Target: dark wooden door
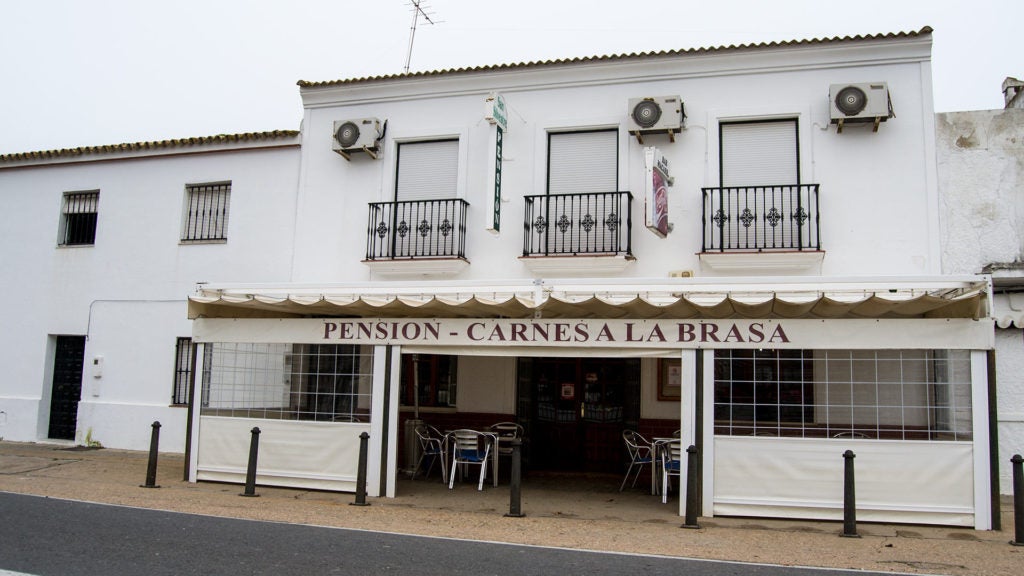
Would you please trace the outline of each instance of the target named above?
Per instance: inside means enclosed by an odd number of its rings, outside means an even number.
[[[566,471],[619,472],[624,455],[620,433],[626,428],[634,427],[639,417],[639,361],[631,359],[591,358],[535,358],[520,360],[520,407],[529,409],[519,417],[526,417],[530,445],[529,466],[533,469]]]
[[[56,340],[50,410],[48,438],[74,440],[77,426],[77,410],[81,395],[81,389],[85,342],[85,336],[58,336]]]

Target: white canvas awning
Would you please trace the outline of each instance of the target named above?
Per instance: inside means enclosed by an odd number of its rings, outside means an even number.
[[[774,318],[801,319],[886,318],[988,318],[990,314],[990,284],[986,276],[943,276],[907,278],[823,278],[819,277],[736,279],[697,279],[559,280],[513,281],[505,283],[455,283],[423,282],[414,284],[244,285],[200,285],[189,299],[189,318],[288,318],[311,317],[421,318],[564,318],[711,319]]]

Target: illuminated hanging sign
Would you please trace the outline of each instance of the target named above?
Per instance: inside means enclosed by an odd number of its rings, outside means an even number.
[[[644,187],[645,209],[645,223],[647,228],[661,237],[666,237],[670,230],[668,218],[668,192],[667,188],[673,184],[673,180],[669,173],[668,161],[656,147],[648,147],[644,149],[645,161],[645,178]]]

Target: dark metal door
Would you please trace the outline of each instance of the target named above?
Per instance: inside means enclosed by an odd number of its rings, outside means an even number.
[[[77,409],[81,396],[81,388],[85,342],[85,336],[57,336],[53,375],[48,438],[74,440],[77,426]]]

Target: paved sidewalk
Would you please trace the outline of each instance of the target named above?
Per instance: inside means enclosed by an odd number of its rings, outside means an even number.
[[[243,486],[204,482],[194,484],[183,481],[183,456],[160,454],[156,489],[141,488],[146,478],[148,454],[144,452],[0,441],[0,491],[211,515],[511,543],[726,560],[909,573],[1008,576],[1024,573],[1024,547],[1013,546],[1012,504],[1003,501],[1002,531],[978,531],[960,528],[859,523],[860,538],[841,538],[842,523],[738,518],[701,518],[699,530],[682,529],[676,500],[666,505],[639,488],[618,493],[618,478],[603,476],[583,477],[531,476],[522,488],[522,519],[503,516],[510,509],[508,484],[478,492],[475,485],[462,484],[449,491],[434,474],[430,480],[400,480],[397,499],[369,498],[370,507],[351,506],[355,496],[349,494],[256,486],[257,498],[240,498]]]

